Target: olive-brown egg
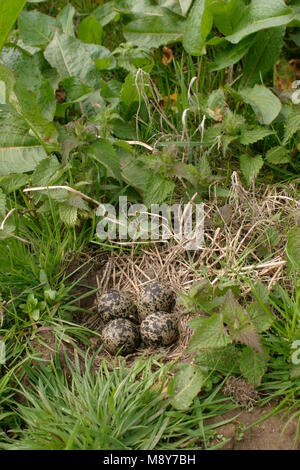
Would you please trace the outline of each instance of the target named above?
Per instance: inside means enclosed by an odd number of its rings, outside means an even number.
[[[177,320],[174,314],[167,313],[163,312],[157,312],[147,316],[141,324],[140,328],[141,338],[144,343],[148,346],[156,347],[163,346],[168,346],[172,344],[177,339],[178,335],[178,331]]]
[[[106,323],[111,320],[119,318],[124,318],[132,321],[138,324],[138,319],[137,308],[135,304],[128,295],[129,294],[113,289],[111,289],[101,296],[98,300],[98,312],[105,324]]]
[[[139,345],[140,341],[140,336],[139,327],[130,321],[122,318],[118,318],[109,322],[102,330],[102,340],[104,348],[111,354],[113,355],[118,352],[122,355],[133,353]]]
[[[139,293],[137,300],[137,305],[139,320],[142,322],[147,316],[151,314],[159,311],[166,312],[171,312],[174,307],[175,303],[175,296],[173,292],[168,288],[162,284],[158,282],[152,282],[142,288]]]

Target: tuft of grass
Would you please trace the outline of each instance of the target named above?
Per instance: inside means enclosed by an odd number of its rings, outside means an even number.
[[[131,368],[127,369],[125,362],[116,362],[109,366],[104,360],[95,374],[91,367],[92,362],[87,360],[85,373],[82,375],[79,370],[72,370],[70,384],[62,372],[55,367],[26,370],[29,380],[27,387],[20,385],[26,404],[13,403],[19,418],[19,425],[9,431],[8,435],[2,434],[0,448],[12,450],[81,450],[85,449],[96,450],[162,449],[199,448],[208,447],[218,425],[207,424],[207,419],[219,416],[225,409],[230,410],[234,406],[217,396],[217,389],[213,394],[199,398],[189,412],[182,412],[172,408],[166,394],[167,381],[172,365],[161,365],[155,358],[139,358]]]

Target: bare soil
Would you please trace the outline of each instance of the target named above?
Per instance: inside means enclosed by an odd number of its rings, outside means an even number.
[[[300,438],[296,440],[298,423],[295,419],[286,427],[287,417],[280,414],[275,415],[255,426],[254,424],[270,413],[274,404],[269,404],[263,408],[255,407],[251,410],[244,410],[239,413],[235,410],[227,413],[222,417],[223,420],[234,418],[233,421],[217,429],[218,436],[214,444],[218,445],[225,441],[224,445],[219,448],[222,450],[300,450]]]

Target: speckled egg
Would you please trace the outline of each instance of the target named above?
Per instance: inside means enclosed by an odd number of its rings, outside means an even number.
[[[117,318],[125,318],[130,320],[138,324],[138,317],[137,310],[136,306],[129,296],[125,293],[114,289],[111,289],[101,296],[98,301],[98,312],[104,322],[106,323]]]
[[[178,335],[178,330],[176,317],[172,314],[164,312],[157,312],[147,316],[145,320],[141,324],[140,328],[141,338],[144,343],[148,346],[169,346],[177,339]]]
[[[138,346],[140,342],[140,334],[138,326],[126,319],[119,318],[109,322],[102,330],[102,340],[104,348],[111,354],[116,354],[119,350],[121,355],[129,354],[134,352]]]
[[[141,322],[149,315],[156,312],[160,311],[165,312],[171,312],[175,304],[175,296],[173,292],[168,288],[162,284],[158,282],[153,282],[145,286],[140,290],[137,300],[138,315]]]

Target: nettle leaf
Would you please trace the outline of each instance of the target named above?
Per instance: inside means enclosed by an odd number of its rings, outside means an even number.
[[[205,42],[207,37],[211,30],[213,25],[213,17],[207,5],[207,0],[195,0],[191,9],[189,13],[188,18],[186,22],[184,34],[183,45],[186,51],[190,54],[195,56],[199,56],[206,53],[206,46]]]
[[[10,194],[12,192],[16,191],[21,188],[26,186],[28,183],[30,176],[25,174],[18,174],[12,173],[12,174],[0,177],[0,185],[1,187],[4,191],[6,195]]]
[[[257,351],[262,352],[262,348],[259,336],[255,326],[252,322],[247,312],[238,302],[235,298],[231,290],[230,290],[225,294],[224,302],[222,308],[222,312],[224,317],[224,321],[228,326],[230,335],[235,342],[239,342],[253,348]]]
[[[185,21],[183,17],[179,16],[167,9],[161,8],[160,11],[160,15],[154,15],[144,16],[133,21],[126,25],[124,29],[124,35],[127,41],[135,44],[149,48],[157,48],[163,45],[179,41],[183,39]]]
[[[40,11],[23,11],[20,15],[18,20],[18,24],[20,36],[23,42],[28,45],[35,47],[46,47],[53,38],[56,29],[58,25],[56,19],[52,17],[39,12]]]
[[[70,196],[68,200],[68,204],[71,206],[81,210],[88,211],[89,209],[87,202],[78,195],[70,194]]]
[[[173,181],[169,180],[158,174],[153,174],[148,180],[148,181],[144,198],[144,202],[146,206],[150,208],[151,204],[159,204],[165,201],[173,192],[175,188],[175,184]]]
[[[186,364],[181,366],[179,370],[176,374],[172,379],[169,385],[168,390],[168,394],[170,397],[172,406],[178,410],[184,411],[189,409],[194,399],[200,392],[204,381],[204,377],[199,366],[194,365]]]
[[[57,16],[56,19],[58,24],[60,25],[63,32],[70,36],[75,36],[74,29],[73,19],[76,12],[75,8],[69,3],[63,8]]]
[[[296,109],[289,114],[285,125],[284,144],[288,143],[288,142],[294,135],[294,134],[300,130],[300,110]]]
[[[196,363],[201,367],[206,369],[219,371],[223,373],[223,374],[234,373],[238,374],[240,371],[239,367],[239,363],[240,349],[236,346],[232,344],[227,345],[229,346],[215,350],[205,351],[201,351],[197,356]]]
[[[240,156],[240,167],[241,171],[249,186],[252,184],[252,183],[257,177],[264,164],[264,162],[262,156],[258,155],[254,157],[245,154]]]
[[[50,184],[53,180],[57,174],[61,167],[61,165],[58,161],[54,155],[50,156],[39,163],[34,172],[32,176],[32,182],[33,186],[46,186]]]
[[[243,8],[243,13],[238,23],[231,34],[226,37],[227,40],[235,44],[241,41],[245,37],[255,32],[285,25],[294,19],[294,13],[292,9],[286,6],[284,0],[252,0],[251,3]]]
[[[0,6],[0,50],[1,50],[6,39],[8,35],[19,15],[23,9],[26,3],[26,0],[15,0],[13,1],[1,1]]]
[[[261,124],[270,125],[279,114],[282,106],[280,100],[267,88],[261,85],[256,85],[252,88],[248,88],[241,91],[240,90],[240,94],[243,99],[245,103],[249,104],[252,108]]]
[[[149,169],[144,163],[144,162],[135,158],[128,158],[122,167],[122,177],[125,182],[130,185],[138,191],[144,196],[149,176]]]
[[[190,322],[190,326],[193,328],[194,332],[189,344],[188,349],[190,351],[202,349],[206,349],[221,348],[231,343],[232,341],[225,328],[223,321],[223,315],[217,313],[208,318],[199,318],[195,319]]]
[[[58,207],[59,212],[59,216],[63,223],[70,227],[74,227],[76,224],[78,217],[78,213],[77,215],[78,209],[75,207],[71,206],[68,204],[59,204],[59,209]]]
[[[240,358],[240,371],[243,376],[249,383],[255,387],[257,387],[261,384],[262,378],[265,373],[267,369],[267,358],[263,355],[254,351],[251,348],[247,347],[242,351]]]
[[[109,141],[105,139],[98,139],[96,143],[91,144],[87,149],[87,154],[93,158],[107,169],[109,173],[109,177],[110,175],[119,181],[121,181],[121,175],[120,162],[115,149]]]
[[[50,65],[56,69],[61,79],[74,76],[87,83],[95,84],[97,76],[97,70],[88,50],[82,42],[75,38],[64,33],[60,33],[56,32],[53,39],[44,51],[44,55],[46,59],[50,64]]]
[[[272,313],[268,314],[258,301],[257,301],[247,306],[247,311],[250,317],[258,332],[261,333],[267,331],[272,325],[275,319],[275,318]]]
[[[287,242],[286,251],[288,258],[294,268],[298,271],[300,270],[300,227],[298,226],[291,229],[288,234],[288,238]]]
[[[78,34],[78,38],[82,41],[86,43],[93,44],[102,44],[103,38],[103,29],[100,23],[95,16],[91,15],[83,19],[80,23],[77,34]]]
[[[290,152],[288,151],[286,147],[280,146],[279,146],[271,148],[267,153],[266,156],[266,160],[270,163],[275,165],[289,163],[291,160]]]
[[[241,135],[239,139],[240,143],[244,145],[248,145],[253,144],[259,141],[264,139],[266,137],[274,134],[274,131],[270,129],[262,127],[256,127],[252,129],[246,129],[241,132]]]
[[[278,28],[274,28],[262,31],[258,33],[252,46],[249,50],[245,58],[243,65],[243,75],[240,82],[240,88],[244,88],[246,86],[251,86],[261,82],[262,78],[264,78],[269,71],[273,70],[274,65],[278,59],[283,46],[284,37],[286,28],[284,27],[280,27]]]

